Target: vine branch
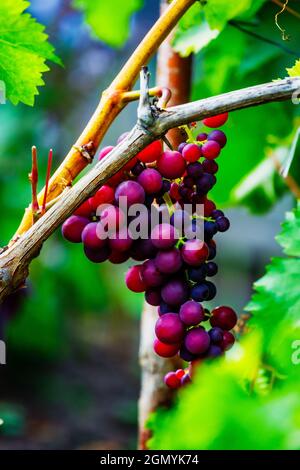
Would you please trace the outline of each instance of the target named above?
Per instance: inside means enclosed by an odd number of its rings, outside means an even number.
[[[125,64],[108,89],[103,92],[101,99],[93,115],[84,130],[70,150],[61,164],[50,179],[47,197],[47,202],[57,197],[66,187],[71,185],[73,181],[76,177],[90,162],[102,139],[108,129],[116,117],[128,102],[139,98],[139,94],[135,92],[129,93],[136,80],[142,66],[146,65],[151,57],[176,24],[183,15],[196,0],[173,0],[165,12],[160,17],[144,38]],[[24,233],[32,226],[32,212],[30,206],[25,211],[22,221],[13,238],[14,241],[20,235]],[[92,151],[88,155],[81,152],[87,144],[92,147]],[[41,206],[45,192],[45,187],[38,195],[38,201]]]
[[[0,255],[0,301],[19,287],[27,277],[30,263],[33,258],[37,256],[43,244],[68,216],[103,184],[126,164],[133,157],[155,139],[160,138],[170,129],[195,121],[224,112],[260,105],[275,101],[286,100],[300,89],[300,77],[295,77],[255,86],[196,101],[191,103],[173,107],[163,110],[156,109],[155,117],[146,129],[141,129],[141,126],[136,125],[125,139],[121,142],[108,154],[106,158],[100,161],[71,188],[62,195],[58,200],[36,223],[11,246]],[[144,68],[140,77],[144,80]],[[149,109],[147,104],[147,114]]]

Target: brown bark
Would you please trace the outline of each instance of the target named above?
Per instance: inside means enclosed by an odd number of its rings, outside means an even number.
[[[146,427],[146,423],[150,414],[160,406],[165,406],[169,405],[173,395],[172,391],[165,386],[163,380],[166,373],[179,367],[181,362],[179,358],[175,358],[165,359],[158,356],[153,349],[153,343],[155,336],[154,329],[158,317],[157,308],[149,305],[145,302],[142,314],[141,323],[140,354],[140,363],[142,371],[141,378],[141,389],[139,403],[139,449],[147,449],[147,441],[150,436],[149,431]],[[173,33],[171,33],[158,49],[156,82],[159,87],[164,87],[170,89],[172,94],[171,98],[168,103],[169,106],[175,106],[188,102],[190,97],[192,64],[192,56],[185,58],[180,57],[173,49],[171,43],[172,43]],[[170,130],[167,134],[167,138],[175,149],[185,138],[184,132],[177,128]],[[167,0],[161,0],[161,14],[167,9],[168,5]]]

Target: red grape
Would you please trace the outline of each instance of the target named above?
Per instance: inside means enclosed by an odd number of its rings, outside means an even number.
[[[202,149],[203,156],[207,159],[211,160],[217,158],[220,153],[221,148],[218,142],[211,140],[210,140],[203,144]]]
[[[149,163],[153,162],[157,160],[161,154],[163,150],[163,148],[161,140],[156,140],[147,146],[147,147],[137,154],[137,159],[145,163]]]
[[[148,194],[153,194],[160,193],[158,192],[162,189],[163,183],[162,178],[160,174],[157,170],[150,168],[143,170],[138,177],[138,182],[144,189],[147,195]]]
[[[65,239],[71,242],[75,243],[79,243],[81,242],[81,238],[82,232],[86,225],[90,223],[89,219],[80,216],[74,215],[72,215],[63,223],[62,228],[62,234]]]
[[[184,326],[179,317],[178,314],[172,313],[168,313],[158,318],[155,327],[155,332],[158,339],[163,342],[170,344],[178,344],[182,339],[184,335],[185,330]]]
[[[225,330],[230,330],[236,325],[237,321],[237,316],[234,310],[231,308],[227,306],[219,306],[212,310],[211,315],[210,322],[213,327],[217,327],[221,328]]]
[[[161,154],[161,155],[157,161],[157,166],[158,170],[161,174],[163,176],[170,179],[175,179],[180,177],[184,174],[186,166],[185,160],[181,154],[176,151],[172,151],[168,150]]]
[[[209,253],[208,247],[206,243],[198,239],[188,240],[183,246],[181,250],[182,258],[188,265],[193,266],[198,266],[207,260]]]
[[[184,158],[187,162],[194,162],[198,161],[201,158],[202,154],[201,146],[194,144],[190,143],[192,144],[187,144],[183,149],[182,154]]]
[[[213,116],[213,117],[206,118],[203,120],[203,124],[208,127],[212,128],[216,128],[221,126],[226,123],[226,122],[228,118],[228,114],[226,111],[225,113]]]
[[[137,265],[135,265],[128,269],[128,270],[125,277],[125,281],[128,288],[130,290],[134,292],[143,292],[146,290],[146,286],[142,278],[141,273],[141,266]]]
[[[163,342],[156,338],[154,341],[153,348],[154,346],[154,351],[161,357],[167,358],[172,357],[176,355],[179,349],[179,344],[168,344]]]

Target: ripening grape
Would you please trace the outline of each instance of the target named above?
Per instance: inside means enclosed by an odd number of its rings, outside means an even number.
[[[158,193],[162,189],[163,183],[162,177],[158,171],[154,169],[150,168],[148,168],[141,172],[137,179],[138,183],[142,186],[146,194],[154,194]]]
[[[161,224],[160,224],[153,228],[151,232],[151,240],[154,246],[158,248],[159,249],[167,249],[172,247],[175,245],[177,238],[177,234],[176,230],[172,225],[165,223]]]
[[[178,344],[183,338],[185,330],[184,325],[177,314],[173,313],[167,313],[159,318],[156,323],[155,330],[156,335],[159,340],[166,343],[171,344]]]
[[[203,120],[203,124],[208,127],[212,128],[216,128],[221,126],[226,123],[226,122],[228,119],[228,112],[211,117],[207,118]]]
[[[125,279],[126,284],[129,290],[131,290],[134,292],[144,292],[146,289],[146,285],[143,280],[141,274],[141,266],[136,265],[129,268],[126,274]]]
[[[162,142],[159,140],[157,140],[148,145],[148,146],[139,153],[136,155],[137,159],[144,163],[150,163],[156,161],[160,156],[163,150]]]
[[[115,194],[116,203],[120,203],[120,198],[125,198],[125,202],[129,208],[132,204],[143,204],[145,200],[145,192],[142,186],[137,182],[129,180],[130,181],[125,181],[119,184],[116,189]]]
[[[160,356],[165,358],[169,358],[175,356],[178,352],[179,348],[179,344],[171,344],[165,343],[156,338],[154,341],[153,347],[155,352]]]
[[[221,148],[222,148],[226,145],[227,141],[227,140],[226,136],[224,132],[220,130],[214,130],[208,134],[208,140],[212,140],[218,142]]]
[[[207,244],[202,241],[197,239],[189,240],[183,245],[181,250],[182,258],[188,265],[193,266],[198,266],[204,262],[208,259],[209,251]]]
[[[65,239],[71,242],[75,243],[79,243],[83,240],[81,240],[82,232],[85,227],[89,222],[89,219],[80,216],[74,215],[73,215],[67,219],[66,220],[63,224],[62,227],[62,234]]]
[[[192,300],[190,300],[181,305],[179,313],[180,318],[185,325],[190,326],[196,325],[200,323],[200,322],[204,320],[204,310],[201,304],[198,303]]]
[[[167,280],[166,284],[162,288],[161,293],[163,301],[170,305],[179,305],[183,303],[188,297],[189,291],[188,287],[186,283],[183,279],[179,278],[175,279]]]
[[[83,243],[85,247],[89,248],[93,250],[97,250],[98,248],[102,248],[106,243],[107,245],[107,240],[105,239],[99,238],[98,222],[92,222],[88,224],[87,224],[84,229],[83,229],[81,238]]]
[[[185,171],[186,165],[185,159],[183,157],[180,153],[176,151],[172,151],[168,150],[168,151],[163,152],[160,156],[157,161],[157,166],[158,170],[161,174],[163,176],[167,178],[174,179],[182,177]]]
[[[188,144],[186,145],[185,145],[182,151],[182,154],[184,158],[187,162],[195,162],[199,160],[201,158],[202,154],[201,146],[199,146],[195,144]]]
[[[158,269],[154,261],[149,259],[150,260],[145,261],[141,267],[141,275],[144,282],[147,287],[156,287],[161,286],[164,280],[164,276]]]
[[[200,355],[207,351],[210,345],[210,338],[207,332],[202,328],[198,327],[188,331],[185,337],[185,343],[184,343],[187,350],[191,353],[195,355]]]
[[[237,316],[235,312],[232,308],[225,306],[219,306],[212,310],[211,315],[210,322],[213,327],[217,327],[221,328],[225,330],[230,330],[236,325],[237,321]]]
[[[165,384],[170,388],[172,389],[176,389],[180,387],[181,385],[181,380],[177,377],[175,372],[171,372],[167,373],[164,379]]]
[[[212,160],[218,157],[220,153],[221,149],[221,147],[219,143],[213,140],[208,140],[207,142],[203,144],[202,148],[202,152],[204,157],[209,160]]]
[[[154,261],[156,266],[161,273],[165,273],[168,274],[177,272],[182,266],[182,260],[180,252],[177,248],[173,248],[168,250],[163,251],[159,251],[156,256]]]

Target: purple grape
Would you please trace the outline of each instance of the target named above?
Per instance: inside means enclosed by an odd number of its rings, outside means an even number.
[[[203,173],[203,169],[201,163],[197,162],[195,162],[187,165],[187,174],[195,180],[196,180],[201,177]]]
[[[137,162],[131,170],[131,171],[134,176],[138,176],[144,171],[146,167],[145,166],[142,162]]]
[[[179,343],[183,339],[185,328],[178,315],[174,313],[167,313],[159,318],[156,323],[155,327],[155,331],[156,335],[159,340],[168,344]]]
[[[147,287],[156,287],[161,286],[164,280],[164,276],[157,268],[154,261],[152,260],[148,260],[144,262],[142,266],[141,271],[142,278]]]
[[[212,179],[212,175],[208,173],[203,173],[203,174],[197,181],[197,190],[198,194],[205,195],[213,187],[214,183]]]
[[[191,383],[191,378],[189,374],[188,373],[184,375],[181,379],[181,386],[184,386],[190,383]]]
[[[129,250],[133,242],[133,241],[127,228],[123,226],[118,232],[114,238],[110,238],[109,241],[110,246],[113,251],[115,250],[117,251],[124,252]]]
[[[143,204],[145,200],[145,192],[143,188],[139,183],[134,181],[129,180],[121,183],[117,186],[115,193],[115,198],[117,203],[119,203],[121,197],[126,198],[127,208],[134,204]]]
[[[208,349],[210,345],[210,338],[208,334],[203,328],[199,327],[188,331],[185,337],[185,341],[184,343],[187,350],[193,354],[198,355],[205,353]]]
[[[183,344],[179,352],[179,354],[180,358],[187,362],[191,362],[196,359],[196,356],[189,351],[187,349],[184,344]]]
[[[154,246],[160,249],[166,249],[170,248],[174,246],[177,240],[177,233],[173,226],[169,224],[165,223],[161,224],[160,224],[153,228],[151,232],[151,239]]]
[[[204,281],[204,283],[207,287],[209,291],[208,295],[205,300],[209,301],[215,298],[217,291],[216,287],[212,282],[208,281]]]
[[[183,183],[185,187],[190,189],[193,188],[195,183],[194,184],[194,179],[190,176],[186,176],[185,178],[184,176]]]
[[[99,225],[101,225],[97,222],[92,222],[88,224],[87,224],[84,229],[83,228],[81,239],[82,237],[82,241],[86,247],[91,249],[92,250],[96,250],[101,248],[107,244],[107,240],[100,237],[99,236],[100,232],[99,229]]]
[[[217,163],[213,160],[211,160],[205,159],[202,163],[202,167],[204,172],[207,173],[214,175],[218,172],[219,167]]]
[[[220,210],[217,209],[213,211],[212,210],[211,217],[216,220],[217,218],[222,217],[224,216],[224,212]]]
[[[230,222],[228,218],[221,216],[223,217],[219,217],[216,221],[216,226],[217,224],[218,231],[223,232],[224,232],[228,230],[230,226]]]
[[[211,221],[205,221],[204,224],[204,231],[205,241],[210,240],[217,232],[218,231],[216,223]]]
[[[185,228],[189,225],[191,217],[189,213],[187,211],[180,209],[176,209],[172,215],[170,219],[170,223],[176,228],[180,235],[184,234],[184,232]]]
[[[148,289],[145,293],[145,299],[147,302],[149,304],[153,306],[159,306],[161,302],[161,296],[160,289],[156,288],[150,288],[152,289]]]
[[[179,315],[183,323],[187,325],[188,326],[193,326],[198,324],[202,321],[204,320],[204,310],[201,304],[198,303],[192,300],[184,303],[180,308]]]
[[[201,133],[199,133],[196,138],[196,140],[201,142],[207,140],[208,135],[206,134],[208,133],[203,132]]]
[[[201,302],[207,299],[210,293],[209,288],[205,283],[201,283],[203,284],[198,284],[191,288],[191,298],[197,302]]]
[[[208,332],[209,335],[212,343],[214,344],[218,344],[222,342],[223,336],[223,331],[221,328],[217,327],[212,327]]]
[[[65,239],[71,242],[75,243],[79,243],[83,240],[81,238],[83,230],[88,223],[89,225],[89,219],[80,216],[72,215],[63,223],[62,228],[62,234]]]
[[[155,258],[155,264],[159,271],[163,273],[174,273],[178,271],[182,266],[182,260],[180,252],[177,248],[173,248],[168,250],[158,252]]]
[[[216,263],[211,261],[206,264],[207,276],[211,277],[216,275],[218,271],[218,267]]]
[[[138,182],[143,188],[146,194],[150,194],[150,195],[159,193],[162,188],[163,184],[162,177],[158,171],[154,169],[150,168],[146,168],[138,177]]]
[[[210,140],[217,141],[222,149],[226,144],[227,142],[227,138],[224,132],[220,130],[214,130],[210,132],[207,139]]]
[[[167,304],[163,301],[162,300],[159,306],[158,311],[159,316],[163,315],[164,314],[172,312],[174,313],[178,313],[178,307],[176,306],[171,306]]]
[[[210,346],[206,353],[206,357],[214,358],[217,357],[221,356],[223,353],[222,348],[220,346],[216,345],[210,345]]]
[[[163,301],[170,305],[178,305],[183,303],[188,297],[188,287],[185,282],[181,279],[172,279],[167,282],[162,288],[161,293]]]
[[[190,268],[188,271],[188,276],[191,281],[195,282],[200,283],[205,280],[205,278],[207,274],[207,264],[204,264],[203,262],[203,264],[196,268]]]
[[[178,152],[182,153],[182,152],[184,148],[187,144],[186,142],[183,142],[179,144],[178,148]]]
[[[101,263],[107,260],[109,257],[111,253],[110,249],[108,245],[105,245],[105,246],[97,250],[93,250],[85,246],[84,247],[84,252],[87,258],[91,261],[95,263]]]

